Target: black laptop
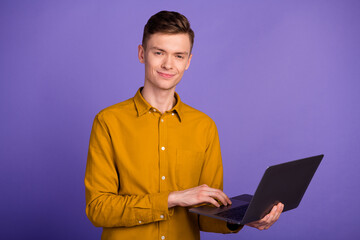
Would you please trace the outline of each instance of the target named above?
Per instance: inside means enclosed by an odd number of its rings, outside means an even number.
[[[267,168],[260,182],[254,195],[244,194],[231,198],[232,204],[227,206],[222,206],[218,208],[212,205],[205,205],[188,209],[190,212],[199,214],[223,220],[232,223],[245,224],[262,219],[265,215],[269,213],[273,206],[280,202],[284,204],[284,211],[287,211],[296,208],[299,204],[306,190],[324,155],[319,155],[311,157],[271,166]]]

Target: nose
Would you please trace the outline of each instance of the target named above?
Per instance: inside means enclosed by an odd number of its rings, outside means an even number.
[[[173,63],[171,57],[172,56],[166,56],[164,59],[163,64],[162,62],[162,67],[165,69],[172,69]]]

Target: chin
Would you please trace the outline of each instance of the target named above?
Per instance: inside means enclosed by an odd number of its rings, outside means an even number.
[[[171,90],[175,88],[177,86],[175,85],[162,85],[157,87],[160,89],[165,90]]]
[[[162,80],[155,84],[155,86],[161,89],[166,90],[170,90],[176,87],[179,82],[175,82],[171,81],[171,82],[168,80]]]

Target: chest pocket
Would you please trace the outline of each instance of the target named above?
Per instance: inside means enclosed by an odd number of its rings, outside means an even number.
[[[187,150],[179,150],[178,148],[176,158],[176,182],[177,186],[181,189],[185,189],[194,187],[199,185],[199,182],[202,168],[204,161],[204,153],[200,152],[193,151]]]

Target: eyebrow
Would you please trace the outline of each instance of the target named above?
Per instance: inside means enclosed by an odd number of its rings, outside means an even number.
[[[163,52],[167,52],[165,50],[157,47],[152,47],[149,49],[155,49]],[[184,51],[186,52],[177,52],[174,54],[179,54],[188,55],[188,52]]]

